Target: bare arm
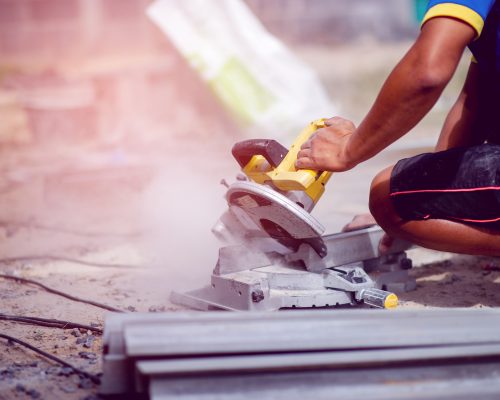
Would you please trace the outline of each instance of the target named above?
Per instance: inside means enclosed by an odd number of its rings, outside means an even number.
[[[436,147],[436,151],[444,150],[455,147],[468,146],[481,143],[484,139],[479,132],[475,132],[474,129],[476,122],[478,107],[478,65],[471,62],[464,86],[456,102],[448,114],[444,124]]]
[[[426,23],[415,43],[392,72],[384,84],[372,108],[356,130],[351,122],[338,117],[330,119],[327,123],[328,127],[319,130],[303,146],[298,155],[297,167],[320,170],[341,171],[347,170],[370,158],[405,134],[423,118],[436,102],[454,73],[466,46],[475,36],[475,30],[464,22],[448,18],[434,18]]]

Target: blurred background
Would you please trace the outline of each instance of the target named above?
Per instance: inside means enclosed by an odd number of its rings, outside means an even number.
[[[202,136],[238,134],[202,82],[190,69],[181,54],[144,13],[151,1],[145,0],[0,0],[0,112],[1,117],[0,140],[1,144],[53,143],[57,145],[93,140],[105,143],[141,143],[162,142],[172,135],[187,136],[194,130]],[[418,31],[418,22],[423,2],[414,0],[263,0],[246,0],[247,4],[268,30],[317,71],[333,102],[346,113],[358,116],[363,114],[384,77]],[[193,128],[201,123],[206,127],[202,130]]]
[[[7,203],[2,209],[7,220],[18,215],[23,221],[47,218],[45,210],[50,207],[49,217],[63,224],[73,225],[87,221],[86,214],[73,212],[80,206],[89,210],[92,225],[109,225],[114,214],[118,215],[116,223],[121,226],[134,219],[128,207],[160,170],[163,175],[172,167],[204,173],[203,181],[212,184],[220,198],[218,179],[236,174],[236,165],[229,155],[232,144],[239,139],[258,136],[278,138],[287,147],[300,127],[319,116],[342,115],[358,123],[368,110],[384,80],[417,35],[426,0],[230,0],[226,2],[169,1],[164,17],[181,10],[183,24],[169,30],[175,19],[163,26],[146,15],[151,0],[0,0],[0,194]],[[431,114],[395,148],[399,153],[392,157],[386,155],[372,167],[356,173],[358,186],[338,189],[351,201],[327,206],[325,213],[343,213],[342,221],[365,206],[369,183],[377,168],[405,154],[431,147],[445,115],[460,88],[467,62],[466,57],[457,76]],[[182,48],[185,37],[208,26],[216,33],[204,39],[207,48],[214,36],[232,36],[230,46],[246,45],[247,60],[260,59],[260,70],[248,71],[241,69],[223,76],[223,86],[214,84]],[[288,74],[278,85],[271,79],[260,83],[259,93],[278,87],[288,99],[284,108],[293,109],[294,125],[284,126],[291,117],[242,122],[232,106],[236,104],[242,113],[256,105],[244,99],[260,99],[255,87],[238,92],[251,78],[255,80],[280,60],[273,57],[272,36],[263,36],[261,41],[251,39],[245,25],[252,13],[263,26],[254,27],[274,36],[290,68],[276,72],[274,78]],[[318,110],[319,115],[292,108],[294,101]],[[225,16],[223,4],[245,16]],[[202,61],[211,60],[226,44],[213,49]],[[24,198],[30,198],[27,208],[18,201],[21,185]],[[293,76],[293,64],[299,65],[298,74]],[[351,183],[353,178],[348,174],[342,178]],[[217,15],[209,11],[222,8]]]

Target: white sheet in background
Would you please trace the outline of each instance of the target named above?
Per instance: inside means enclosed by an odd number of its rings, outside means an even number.
[[[267,31],[242,0],[157,0],[147,9],[147,14],[163,31],[233,116],[246,127],[255,132],[272,132],[280,136],[297,133],[312,120],[323,117],[332,116],[335,112],[322,85],[313,70],[298,58],[278,40]]]

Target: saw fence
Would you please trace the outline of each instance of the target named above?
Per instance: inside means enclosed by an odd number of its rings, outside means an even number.
[[[110,314],[106,321],[104,340],[104,378],[101,390],[103,394],[122,396],[148,396],[153,399],[260,399],[409,399],[499,399],[500,392],[500,310],[445,309],[412,311],[406,310],[385,311],[369,310],[321,310],[269,312],[223,312],[155,314]]]

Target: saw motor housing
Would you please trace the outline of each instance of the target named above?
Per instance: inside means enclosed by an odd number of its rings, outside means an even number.
[[[274,140],[264,139],[253,139],[239,142],[233,146],[232,153],[240,165],[244,174],[252,181],[270,186],[288,196],[294,201],[309,212],[319,200],[323,194],[327,183],[331,176],[329,171],[297,170],[295,166],[297,155],[303,143],[307,141],[314,132],[321,128],[325,127],[325,119],[320,119],[309,124],[299,135],[291,146],[287,149]],[[301,192],[306,196],[301,196]],[[296,199],[293,197],[302,197]]]

